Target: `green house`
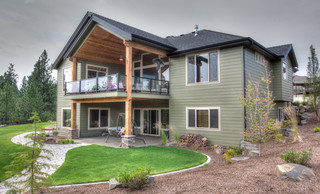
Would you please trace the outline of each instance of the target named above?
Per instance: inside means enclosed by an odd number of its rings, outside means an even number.
[[[240,143],[244,129],[244,108],[238,98],[244,96],[245,87],[249,79],[254,80],[259,80],[264,70],[264,62],[268,60],[269,68],[272,72],[272,90],[276,103],[275,109],[272,113],[272,117],[279,120],[283,118],[283,107],[290,105],[293,97],[292,84],[292,74],[298,70],[298,64],[291,44],[267,48],[249,37],[244,37],[208,30],[199,30],[195,26],[195,31],[185,34],[163,38],[94,13],[88,12],[83,19],[53,64],[52,68],[58,70],[57,105],[57,127],[61,132],[76,137],[88,137],[101,135],[102,131],[116,126],[119,113],[125,113],[125,137],[131,137],[133,120],[135,124],[134,134],[154,136],[159,136],[162,129],[172,129],[179,135],[189,133],[200,134],[208,138],[211,144],[236,145]]]

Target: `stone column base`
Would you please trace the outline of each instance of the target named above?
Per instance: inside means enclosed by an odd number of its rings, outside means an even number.
[[[71,139],[78,139],[79,137],[79,130],[77,129],[69,129],[68,132],[68,138]]]
[[[121,137],[121,147],[124,148],[134,148],[135,146],[135,137],[137,136],[133,135],[124,135],[122,136]]]

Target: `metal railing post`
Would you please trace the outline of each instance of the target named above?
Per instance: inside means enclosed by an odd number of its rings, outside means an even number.
[[[119,91],[119,73],[117,73],[117,91]]]
[[[65,96],[67,93],[67,89],[66,85],[67,87],[67,82],[63,83],[65,84]]]
[[[98,77],[96,77],[96,92],[98,92]]]
[[[151,79],[149,79],[149,89],[151,94],[151,92],[152,88],[151,90],[152,86],[151,83]]]
[[[81,80],[79,80],[79,94],[81,94]]]

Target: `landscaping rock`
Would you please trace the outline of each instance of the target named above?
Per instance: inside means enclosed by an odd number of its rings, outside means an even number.
[[[121,184],[118,182],[117,182],[115,178],[111,179],[110,178],[109,185],[109,190],[111,190],[116,188],[120,186]]]
[[[187,147],[189,145],[186,143],[179,143],[179,146],[182,147]]]
[[[301,181],[308,180],[315,176],[315,175],[312,169],[302,165],[291,163],[289,163],[287,164],[278,165],[277,164],[275,174],[276,172],[277,177],[286,179],[287,178],[291,180],[297,181]]]
[[[251,150],[248,152],[248,156],[255,157],[255,156],[259,156],[260,154],[259,150]]]
[[[156,178],[152,176],[151,175],[147,181],[147,184],[153,182],[155,179]]]
[[[224,149],[215,149],[217,148],[214,149],[217,154],[224,154]]]
[[[248,157],[234,157],[230,159],[233,161],[238,162],[245,161],[251,159]]]
[[[170,142],[165,145],[169,147],[174,147],[178,145],[178,143],[176,142]]]
[[[307,120],[301,120],[301,125],[303,125],[307,124]]]

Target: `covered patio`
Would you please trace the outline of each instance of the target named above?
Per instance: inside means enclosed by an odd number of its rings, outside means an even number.
[[[106,136],[99,136],[97,137],[91,137],[76,139],[75,141],[76,143],[93,144],[101,145],[116,148],[120,148],[121,144],[121,137],[112,136],[111,135],[106,143],[105,139],[106,141]],[[135,139],[135,147],[140,147],[154,145],[154,146],[161,145],[161,137],[155,136],[149,136],[141,135],[137,135]],[[144,140],[146,144],[145,145],[142,139]]]

